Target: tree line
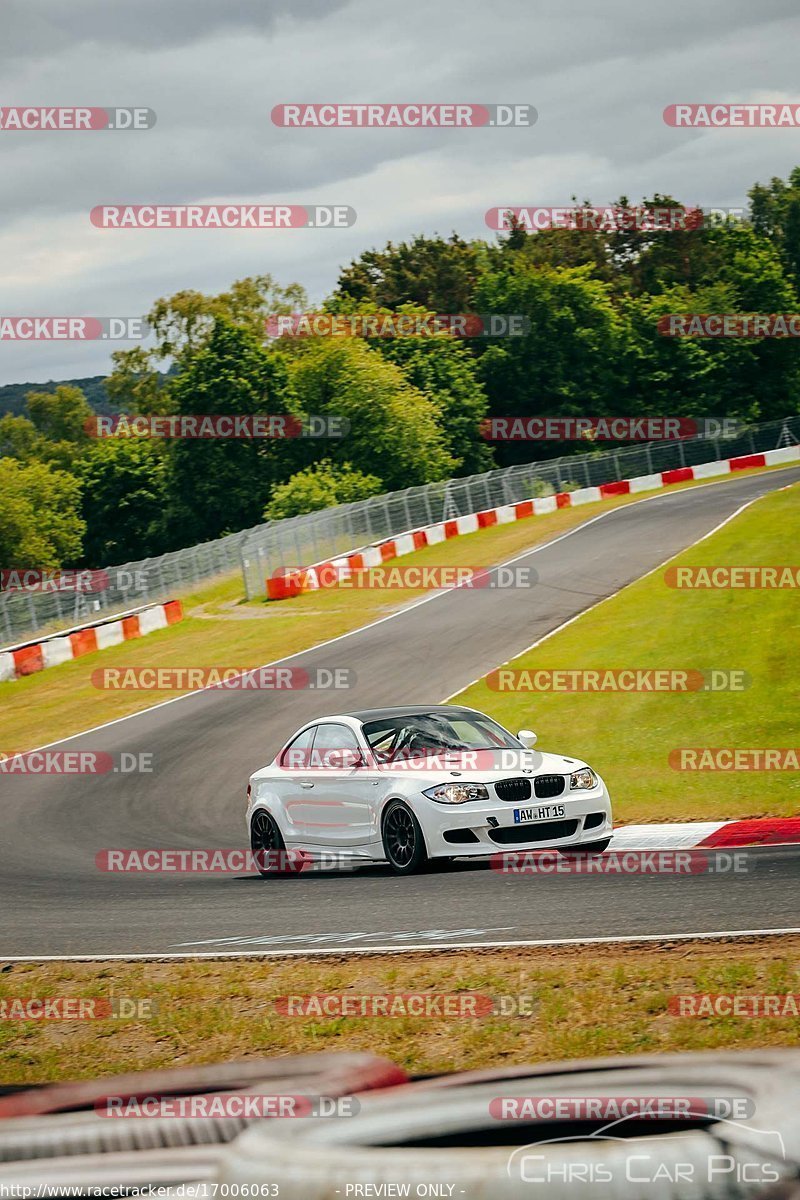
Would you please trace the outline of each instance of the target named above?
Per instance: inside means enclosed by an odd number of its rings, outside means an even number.
[[[295,437],[277,440],[189,440],[136,437],[96,438],[88,432],[93,409],[82,389],[64,383],[49,391],[28,391],[22,410],[0,417],[0,564],[44,567],[113,565],[181,548],[256,524],[427,482],[587,448],[586,444],[488,443],[480,423],[492,416],[618,416],[727,417],[748,423],[800,412],[800,365],[794,339],[668,338],[658,332],[658,319],[675,312],[795,312],[800,290],[800,172],[799,167],[788,178],[752,187],[747,218],[716,218],[685,230],[556,228],[530,233],[514,222],[495,241],[421,236],[365,252],[343,270],[323,309],[332,314],[519,314],[525,318],[524,336],[458,338],[447,332],[415,337],[264,337],[267,316],[309,311],[302,285],[281,286],[268,274],[254,274],[215,296],[187,289],[157,301],[147,317],[153,333],[147,344],[114,353],[105,391],[113,411],[139,415],[282,414],[301,421],[310,414],[344,418],[348,432],[342,439]],[[641,208],[681,207],[672,197],[655,195]],[[613,207],[629,208],[624,196]]]

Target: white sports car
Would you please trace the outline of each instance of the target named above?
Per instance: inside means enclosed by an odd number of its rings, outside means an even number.
[[[276,874],[275,861],[292,856],[304,863],[346,867],[360,864],[387,863],[398,875],[419,872],[432,860],[482,856],[513,850],[553,848],[592,853],[604,850],[613,834],[610,800],[603,780],[583,761],[533,750],[537,735],[525,729],[515,736],[476,709],[442,705],[374,709],[316,719],[295,732],[270,765],[253,773],[248,788],[247,823],[253,851],[262,874]]]

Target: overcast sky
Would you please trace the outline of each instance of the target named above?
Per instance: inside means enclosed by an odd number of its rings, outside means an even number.
[[[388,5],[365,0],[167,0],[4,0],[0,59],[2,105],[134,105],[155,109],[158,124],[143,132],[1,132],[0,315],[143,316],[155,299],[186,287],[216,292],[244,275],[269,271],[283,284],[299,280],[317,303],[334,287],[339,268],[365,249],[422,233],[490,237],[483,214],[494,205],[565,205],[573,194],[600,205],[624,193],[635,200],[658,191],[704,206],[743,206],[751,183],[785,175],[800,162],[800,129],[684,130],[665,126],[661,111],[672,102],[800,101],[796,67],[800,20],[794,0],[672,0],[664,5],[635,0],[502,0],[410,0]],[[269,120],[273,104],[292,101],[434,101],[533,104],[540,119],[528,129],[284,129]],[[353,228],[333,230],[103,230],[92,227],[88,212],[99,203],[347,203],[359,214]],[[70,378],[104,373],[110,368],[109,343],[2,343],[0,347],[0,383]]]

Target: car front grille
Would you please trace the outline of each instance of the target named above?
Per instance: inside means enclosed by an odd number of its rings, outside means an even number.
[[[530,823],[503,827],[487,831],[489,836],[498,845],[508,845],[548,841],[572,836],[576,833],[579,823],[576,819],[546,822]]]
[[[532,792],[530,779],[524,778],[510,778],[512,779],[501,780],[495,783],[495,790],[498,797],[505,801],[525,801],[531,797]]]
[[[534,787],[536,798],[548,798],[560,795],[564,792],[566,781],[565,776],[561,775],[541,775],[534,778]]]

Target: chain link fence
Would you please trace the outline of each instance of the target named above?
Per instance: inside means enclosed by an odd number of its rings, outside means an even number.
[[[685,440],[650,443],[517,465],[476,475],[414,487],[359,502],[259,526],[247,532],[241,549],[246,595],[251,599],[265,595],[265,581],[281,568],[306,566],[411,529],[546,494],[615,481],[705,462],[773,449],[800,442],[800,416],[754,425],[729,437],[697,437]]]
[[[149,603],[174,597],[193,589],[196,585],[241,570],[240,549],[249,531],[242,531],[204,544],[99,571],[88,572],[85,590],[82,585],[58,590],[44,582],[40,587],[0,592],[0,645],[7,646],[42,634],[111,616]]]
[[[55,630],[111,616],[119,612],[188,592],[200,584],[241,570],[248,600],[265,595],[265,580],[280,568],[309,565],[413,528],[538,496],[774,448],[800,442],[800,416],[756,425],[728,438],[702,438],[645,444],[518,465],[468,477],[432,483],[303,516],[262,524],[211,542],[107,569],[95,590],[20,589],[0,592],[0,645],[9,646]]]

